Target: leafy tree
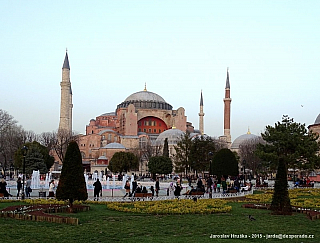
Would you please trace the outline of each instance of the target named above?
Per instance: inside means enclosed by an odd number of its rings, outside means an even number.
[[[113,155],[111,159],[108,167],[110,171],[111,171],[114,173],[123,172],[127,172],[134,169],[138,169],[139,165],[139,162],[138,157],[131,152],[126,152],[120,151],[122,152],[117,152]]]
[[[278,168],[272,204],[272,209],[278,213],[285,214],[291,213],[290,199],[288,199],[287,168],[292,167],[294,168],[303,162],[305,168],[310,169],[318,168],[320,163],[318,154],[319,150],[319,143],[317,142],[318,136],[312,133],[308,133],[304,124],[297,123],[291,118],[287,116],[283,116],[281,122],[277,122],[274,127],[267,125],[265,133],[261,133],[262,137],[266,142],[266,144],[259,144],[257,150],[258,156],[266,161],[270,161],[270,166]]]
[[[185,171],[187,174],[191,167],[191,165],[189,159],[190,152],[192,144],[191,138],[190,137],[190,133],[187,131],[183,136],[182,134],[180,141],[174,147],[176,153],[173,157],[173,158],[175,165],[175,171],[177,172],[181,172]]]
[[[54,163],[54,158],[49,154],[49,150],[46,147],[35,141],[31,143],[26,143],[24,144],[28,149],[26,156],[25,161],[26,174],[32,174],[33,170],[39,170],[41,174],[47,173],[48,171]],[[23,165],[23,155],[22,148],[20,148],[16,151],[15,156],[15,167],[18,168],[22,169]]]
[[[271,209],[274,213],[278,214],[291,215],[292,213],[292,208],[290,202],[289,194],[288,190],[287,173],[287,169],[286,164],[283,158],[280,158],[278,163],[278,167],[275,184],[274,188],[274,192],[271,205]]]
[[[60,178],[56,193],[57,200],[68,200],[72,211],[72,207],[74,200],[87,200],[88,196],[87,191],[84,175],[84,171],[82,165],[82,159],[80,151],[78,145],[76,141],[71,141],[68,146],[64,160]]]
[[[168,142],[168,138],[165,138],[163,152],[163,156],[168,157],[169,157],[169,151]]]
[[[212,170],[210,174],[216,175],[219,178],[230,175],[233,176],[237,176],[239,172],[238,163],[238,162],[235,155],[231,150],[224,148],[223,148],[215,154],[214,158],[213,156],[212,166],[211,168]]]
[[[319,143],[317,142],[318,136],[313,133],[308,133],[305,124],[296,123],[293,119],[283,115],[282,121],[276,123],[274,127],[268,125],[265,132],[261,134],[262,138],[265,140],[266,144],[259,144],[257,148],[257,153],[259,157],[265,161],[270,161],[270,166],[275,169],[277,168],[279,159],[282,158],[286,164],[286,168],[295,168],[303,165],[304,169],[312,170],[319,167],[320,163],[320,157],[316,155],[319,151]]]
[[[172,161],[169,157],[163,156],[157,156],[155,157],[151,157],[148,164],[149,171],[151,174],[152,172],[154,179],[156,174],[168,174],[172,173],[173,167]]]
[[[208,171],[210,166],[211,155],[215,154],[216,149],[216,145],[218,142],[210,137],[201,135],[202,136],[197,136],[192,139],[192,144],[190,149],[189,162],[190,160],[191,169],[192,169],[198,172]]]

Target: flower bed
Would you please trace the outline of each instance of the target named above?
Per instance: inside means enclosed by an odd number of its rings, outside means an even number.
[[[294,206],[292,207],[292,211],[299,213],[303,213],[305,214],[312,220],[320,219],[320,212],[316,210],[312,210],[307,208],[296,207]],[[241,206],[245,208],[258,209],[265,209],[269,210],[270,208],[270,204],[244,204]]]
[[[142,201],[126,203],[120,202],[113,202],[107,203],[107,207],[113,210],[125,212],[143,213],[150,214],[202,214],[223,213],[230,212],[232,208],[231,206],[227,206],[227,201],[222,200],[218,199],[207,199],[205,200],[200,200],[196,201],[190,200],[176,200],[154,201]]]
[[[69,208],[66,204],[34,204],[32,205],[27,205],[11,206],[1,210],[0,217],[11,218],[26,220],[39,221],[43,221],[59,223],[63,223],[75,225],[78,225],[78,219],[64,216],[54,215],[51,213],[63,213],[68,212]],[[73,212],[89,211],[89,206],[81,205],[73,205]]]

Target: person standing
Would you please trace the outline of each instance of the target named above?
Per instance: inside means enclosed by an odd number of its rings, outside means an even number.
[[[17,181],[17,197],[18,199],[22,186],[22,181],[20,176]]]
[[[137,182],[134,178],[134,181],[132,183],[132,194],[133,196],[137,188]]]
[[[94,184],[93,183],[94,189],[94,200],[98,200],[97,201],[99,200],[99,195],[102,191],[102,186],[100,181],[99,180],[98,178]]]
[[[159,180],[157,177],[155,185],[156,196],[158,197],[160,188]]]
[[[54,197],[55,186],[54,181],[53,179],[52,179],[49,185],[49,197]]]
[[[128,194],[129,197],[130,193],[130,184],[128,180],[127,180],[125,184],[124,189],[126,190],[126,194],[124,196],[125,198]]]
[[[26,186],[25,190],[26,196],[26,197],[30,197],[30,192],[32,192],[31,185],[31,181],[30,177],[27,177]]]

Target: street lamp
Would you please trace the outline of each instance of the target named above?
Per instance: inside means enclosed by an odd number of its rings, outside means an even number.
[[[246,161],[244,158],[243,163],[243,173],[244,183],[243,183],[245,187],[246,178],[246,174],[245,167]]]
[[[212,163],[212,157],[213,153],[210,151],[208,154],[210,159],[209,162],[210,163],[209,166],[209,177],[210,189],[209,198],[212,198],[212,187],[213,181],[211,177]]]
[[[10,159],[9,173],[9,180],[11,180],[11,171],[14,170],[13,163],[12,165],[12,160]]]
[[[23,146],[22,150],[23,156],[23,180],[22,195],[21,193],[22,199],[25,199],[25,192],[24,188],[25,182],[25,158],[27,154],[28,148],[29,147]]]

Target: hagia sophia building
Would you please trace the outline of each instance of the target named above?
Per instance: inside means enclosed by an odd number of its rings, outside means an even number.
[[[188,122],[185,113],[185,109],[182,107],[175,109],[163,98],[159,95],[147,90],[146,84],[144,89],[128,96],[124,101],[117,105],[115,111],[102,114],[93,119],[91,119],[86,127],[86,135],[79,135],[78,143],[82,156],[82,163],[87,172],[99,172],[107,173],[107,166],[114,153],[121,151],[133,151],[143,147],[148,143],[155,145],[163,144],[164,139],[168,138],[170,156],[175,153],[173,147],[184,132],[189,131],[192,136],[204,134],[204,118],[202,90],[200,97],[199,130],[194,129],[191,122]],[[60,114],[59,130],[72,131],[72,92],[70,78],[70,66],[67,52],[66,52],[62,70]],[[251,135],[240,136],[232,145],[231,140],[230,125],[231,105],[229,71],[227,71],[224,104],[224,134],[218,138],[229,148],[236,151],[243,139],[247,139],[257,136]],[[317,119],[319,124],[310,125],[308,129],[316,129],[320,130],[320,114]],[[141,165],[140,172],[145,173],[148,171],[146,162]]]

